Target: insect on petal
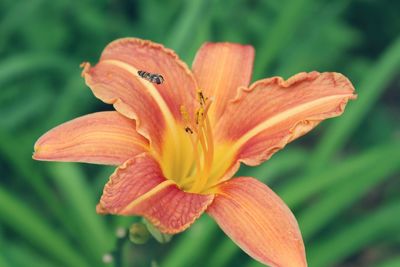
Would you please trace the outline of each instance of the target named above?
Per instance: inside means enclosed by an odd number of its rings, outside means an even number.
[[[135,38],[124,38],[112,42],[105,48],[99,62],[92,68],[89,63],[84,64],[83,74],[87,84],[96,96],[106,103],[113,104],[117,111],[129,118],[134,119],[138,122],[138,131],[144,136],[149,139],[152,146],[160,153],[165,129],[173,127],[177,122],[181,121],[180,107],[184,102],[189,110],[194,109],[196,87],[196,82],[191,72],[173,51],[159,44]],[[137,71],[143,71],[162,75],[164,82],[157,78],[155,84],[139,76]]]

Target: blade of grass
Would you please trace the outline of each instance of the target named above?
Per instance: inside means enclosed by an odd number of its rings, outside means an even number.
[[[76,164],[60,163],[48,163],[47,166],[49,173],[67,205],[70,214],[76,223],[76,228],[78,241],[82,243],[83,249],[89,252],[93,257],[99,261],[104,254],[112,249],[114,237],[111,235],[100,216],[95,211],[95,197],[90,187],[86,182],[87,178],[81,170]]]
[[[168,38],[166,42],[167,46],[172,48],[180,55],[185,59],[188,56],[184,48],[188,46],[186,44],[189,42],[193,35],[193,32],[197,32],[198,29],[202,22],[201,17],[212,5],[210,4],[210,0],[193,0],[185,2],[186,5],[184,10],[179,18],[175,20],[175,25],[173,25]]]
[[[0,253],[0,266],[5,267],[11,267],[11,265],[6,259],[3,254],[4,253],[2,248],[2,251]]]
[[[400,256],[396,256],[394,257],[389,259],[382,262],[380,262],[374,265],[376,267],[396,267],[400,266]]]
[[[285,3],[285,8],[279,14],[270,32],[265,34],[266,37],[263,41],[261,47],[257,47],[257,59],[255,62],[255,71],[254,78],[257,79],[263,77],[279,53],[278,53],[282,46],[289,41],[300,24],[300,23],[309,13],[312,0],[290,0]]]
[[[67,266],[76,267],[80,266],[85,267],[90,266],[85,259],[80,256],[60,234],[38,216],[33,210],[33,209],[15,197],[4,188],[0,186],[0,212],[2,215],[0,221],[18,233],[23,238],[34,244],[44,252],[50,255],[61,263]]]
[[[218,226],[208,217],[204,216],[196,222],[191,228],[191,229],[185,232],[179,237],[179,241],[169,252],[159,265],[162,267],[179,267],[194,266],[202,257],[201,253],[208,249],[212,243],[214,235],[212,233],[218,230]]]
[[[346,159],[322,172],[316,173],[309,175],[307,174],[292,180],[292,181],[278,190],[280,195],[290,207],[295,207],[314,194],[327,188],[338,181],[350,176],[355,173],[359,172],[359,171],[374,165],[376,161],[382,158],[382,156],[397,150],[400,151],[400,142],[390,142],[389,144],[385,144],[368,150],[359,154]]]
[[[298,217],[304,239],[308,240],[324,227],[344,210],[350,207],[355,202],[380,183],[384,181],[394,173],[400,170],[400,149],[394,146],[392,150],[387,152],[387,154],[380,154],[380,157],[374,163],[374,168],[372,168],[368,165],[364,166],[364,170],[351,176],[347,176],[338,183],[328,189],[328,191],[322,193],[322,197],[316,201],[309,207],[300,213]]]
[[[356,252],[366,247],[374,241],[386,234],[397,232],[400,224],[400,216],[393,216],[396,214],[400,214],[400,200],[395,202],[386,204],[377,210],[369,212],[361,218],[357,218],[353,223],[347,224],[339,229],[335,229],[333,233],[327,236],[323,239],[313,244],[308,251],[308,260],[311,266],[319,267],[320,266],[330,266],[341,261]]]
[[[4,46],[7,41],[11,39],[9,35],[14,32],[18,28],[22,26],[30,17],[35,16],[37,11],[41,5],[45,1],[41,0],[34,0],[27,2],[15,2],[16,4],[9,9],[4,15],[6,15],[1,19],[0,28],[1,37],[0,40],[0,51],[4,51]]]
[[[27,153],[25,149],[31,146],[26,144],[26,140],[21,138],[13,137],[0,130],[0,154],[6,159],[8,164],[16,175],[24,179],[25,182],[34,190],[37,195],[56,218],[71,232],[74,230],[70,226],[70,219],[62,211],[62,206],[60,202],[56,197],[54,193],[44,179],[44,177],[36,167],[35,169],[30,153]]]
[[[27,267],[25,266],[34,267],[50,267],[59,266],[59,263],[53,262],[39,254],[32,249],[22,244],[17,244],[9,243],[5,249],[4,247],[4,252],[14,267]],[[0,266],[4,266],[1,263]]]
[[[288,47],[283,49],[282,55],[278,60],[278,64],[276,68],[276,74],[283,77],[289,77],[299,72],[305,71],[320,70],[336,68],[335,64],[343,58],[343,60],[348,58],[346,52],[352,47],[359,43],[359,39],[358,32],[342,22],[339,18],[345,11],[351,2],[340,0],[329,3],[329,8],[326,8],[308,20],[304,27],[308,30],[301,33],[302,42],[292,42]],[[320,2],[321,5],[326,5],[328,4]],[[313,27],[313,25],[319,25],[319,27]],[[295,38],[301,37],[295,34]]]
[[[2,115],[0,119],[0,128],[5,129],[11,132],[15,130],[19,126],[26,122],[31,120],[37,117],[38,110],[39,110],[44,106],[49,105],[51,101],[50,95],[45,93],[41,94],[41,97],[35,97],[38,95],[36,91],[34,96],[33,91],[28,94],[22,93],[18,100],[14,102],[10,105],[5,107],[3,106],[0,111]]]
[[[95,104],[98,103],[91,92],[90,89],[85,86],[84,81],[77,71],[73,71],[70,77],[66,82],[65,86],[59,96],[55,101],[54,106],[54,111],[43,122],[38,128],[41,134],[43,130],[47,130],[67,120],[91,111]],[[73,69],[77,70],[78,65]]]
[[[206,266],[210,267],[229,266],[229,262],[241,251],[240,249],[229,237],[225,236],[218,244],[216,248],[213,250],[211,255],[207,262]]]
[[[278,178],[284,175],[288,175],[288,173],[297,169],[301,167],[305,162],[306,158],[306,152],[299,148],[291,147],[281,153],[278,153],[266,162],[258,166],[252,167],[242,165],[239,171],[235,176],[247,176],[254,177],[266,183],[272,183]]]
[[[318,144],[312,155],[311,155],[308,168],[309,172],[314,172],[322,169],[335,154],[344,146],[351,135],[357,128],[379,98],[382,93],[386,88],[388,84],[398,73],[400,66],[400,38],[397,38],[387,49],[376,64],[374,64],[361,82],[356,88],[359,96],[355,103],[350,105],[343,116],[334,120],[326,130],[326,134],[320,139]]]
[[[67,73],[72,69],[71,66],[72,66],[71,61],[67,58],[61,57],[57,55],[46,54],[30,53],[22,54],[3,59],[0,65],[0,87],[4,86],[8,82],[15,80],[21,77],[26,77],[30,73],[37,73],[44,70],[48,70],[58,72]]]

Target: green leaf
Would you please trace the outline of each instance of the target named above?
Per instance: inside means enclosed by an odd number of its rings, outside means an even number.
[[[310,158],[308,168],[310,172],[321,170],[342,147],[346,144],[348,140],[360,124],[384,91],[397,74],[400,67],[400,38],[397,38],[390,46],[381,57],[378,62],[373,65],[368,73],[365,74],[364,78],[359,85],[355,85],[358,95],[358,99],[349,105],[344,114],[340,118],[336,118],[329,126],[326,130],[326,134],[320,139],[317,147]]]
[[[183,11],[178,19],[175,19],[175,23],[172,27],[172,29],[169,34],[169,37],[166,42],[167,46],[172,48],[180,55],[184,58],[186,57],[185,49],[184,49],[193,37],[193,33],[198,31],[199,25],[202,22],[201,18],[203,13],[208,11],[209,13],[211,7],[210,0],[193,0],[185,2],[185,10]]]
[[[86,267],[90,266],[82,256],[74,250],[67,240],[63,239],[63,237],[34,212],[32,208],[28,206],[23,202],[19,200],[2,187],[0,187],[0,212],[2,215],[0,221],[18,233],[23,238],[34,244],[44,252],[50,255],[61,263],[73,267]]]
[[[400,170],[400,146],[393,145],[390,150],[383,154],[379,153],[375,161],[369,164],[366,162],[363,169],[350,175],[346,175],[336,184],[321,193],[321,197],[315,201],[299,214],[298,219],[304,239],[309,240],[320,230],[327,225],[344,210],[348,208],[368,192],[391,176],[395,172]],[[375,166],[373,169],[370,168],[371,164]]]
[[[374,265],[372,266],[377,267],[396,267],[400,266],[400,256],[396,256],[398,257],[394,257],[387,260],[385,260]]]
[[[11,137],[10,135],[5,133],[0,130],[0,153],[7,161],[14,175],[22,179],[32,188],[35,193],[46,205],[46,206],[59,221],[64,224],[68,230],[73,231],[69,224],[70,219],[62,212],[62,206],[60,202],[56,197],[54,192],[50,188],[49,184],[45,181],[44,177],[38,168],[39,164],[35,164],[31,157],[31,153],[26,151],[31,147],[31,143],[27,144],[27,140],[15,136]]]
[[[45,258],[32,248],[20,243],[8,243],[6,247],[2,249],[7,257],[12,263],[12,266],[18,266],[23,267],[27,266],[32,267],[52,267],[57,266],[60,264]],[[0,266],[4,266],[1,263]]]
[[[289,183],[278,190],[279,194],[289,206],[293,208],[304,202],[309,197],[328,188],[339,181],[347,178],[348,179],[362,170],[368,169],[375,164],[376,161],[388,154],[392,155],[400,151],[400,142],[390,142],[389,144],[385,144],[377,147],[372,148],[367,151],[350,157],[346,159],[341,159],[337,164],[329,166],[326,170],[321,170],[320,172],[312,174],[306,174],[295,178]]]
[[[5,267],[11,267],[10,263],[7,261],[3,254],[4,253],[2,249],[2,252],[0,252],[0,266]]]
[[[263,42],[260,47],[257,47],[257,58],[255,62],[255,78],[258,79],[264,76],[277,56],[282,46],[290,40],[297,28],[305,17],[309,14],[312,9],[310,7],[313,1],[309,0],[291,0],[286,2],[285,7],[278,15],[278,18],[274,22],[272,29],[268,33],[263,33],[264,37]]]
[[[104,217],[99,215],[95,212],[96,202],[96,198],[87,181],[87,177],[82,171],[76,163],[47,163],[46,166],[49,172],[50,176],[53,180],[62,196],[66,205],[67,212],[75,222],[75,228],[77,241],[81,243],[83,249],[92,253],[93,259],[100,260],[102,255],[111,250],[114,242],[114,237],[107,228],[103,220]]]
[[[393,216],[396,214],[400,214],[400,203],[398,200],[395,202],[386,204],[378,209],[379,210],[370,211],[363,216],[355,219],[354,221],[334,230],[333,233],[313,244],[308,250],[308,260],[311,266],[319,267],[320,266],[330,266],[335,263],[337,263],[356,252],[368,246],[368,245],[382,237],[382,235],[396,232],[400,223],[400,216]]]
[[[215,222],[210,219],[209,217],[203,216],[187,231],[181,234],[175,243],[174,247],[171,249],[161,263],[160,266],[165,267],[180,267],[193,266],[200,261],[204,260],[203,254],[207,251],[209,247],[213,245],[212,241],[215,240],[215,232],[219,229]]]
[[[34,53],[27,53],[23,54],[20,54],[3,59],[0,65],[0,87],[4,86],[8,82],[14,81],[31,73],[37,73],[44,70],[56,71],[63,73],[67,73],[71,70],[73,65],[68,58],[61,57],[58,55]]]

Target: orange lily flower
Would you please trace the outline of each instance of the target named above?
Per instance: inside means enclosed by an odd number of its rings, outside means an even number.
[[[38,160],[83,162],[113,165],[119,165],[106,185],[96,211],[102,214],[137,215],[145,217],[162,232],[172,234],[181,232],[189,227],[205,211],[216,221],[226,234],[254,259],[272,266],[307,266],[303,241],[296,219],[281,199],[266,185],[251,177],[232,178],[241,163],[252,166],[257,165],[268,159],[289,142],[306,133],[319,124],[322,120],[342,114],[349,99],[355,99],[354,87],[346,77],[338,73],[300,73],[285,81],[279,77],[263,79],[250,85],[254,55],[254,50],[252,46],[227,43],[206,43],[198,51],[191,70],[178,57],[173,51],[153,42],[132,38],[115,40],[105,48],[97,65],[93,67],[84,62],[82,75],[96,97],[108,104],[113,104],[116,111],[100,112],[83,116],[63,124],[44,134],[36,143],[33,158]],[[163,83],[155,83],[138,75],[142,71],[163,75]]]

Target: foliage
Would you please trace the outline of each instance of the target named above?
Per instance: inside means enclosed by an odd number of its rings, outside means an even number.
[[[342,117],[323,123],[311,135],[294,142],[267,162],[256,168],[241,167],[240,174],[258,177],[270,185],[292,208],[303,232],[310,266],[400,266],[400,258],[394,254],[399,251],[400,199],[400,149],[399,130],[400,25],[398,1],[347,1],[285,0],[279,1],[243,0],[223,1],[219,0],[167,1],[155,0],[135,1],[1,0],[0,5],[0,220],[0,266],[70,266],[114,266],[102,262],[103,256],[122,244],[115,234],[117,227],[127,227],[140,218],[101,217],[95,213],[95,205],[112,168],[79,164],[33,162],[31,158],[34,143],[40,134],[54,126],[82,114],[110,108],[94,98],[80,76],[79,63],[88,60],[95,63],[104,46],[117,37],[135,36],[163,43],[172,48],[189,64],[199,46],[206,41],[228,41],[252,44],[256,49],[254,79],[275,75],[287,78],[297,72],[314,70],[343,72],[354,82],[360,99],[351,103]],[[234,245],[206,215],[192,227],[165,245],[152,241],[144,245],[123,244],[123,266],[150,266],[171,267],[204,266],[214,267],[231,266],[260,266]]]

